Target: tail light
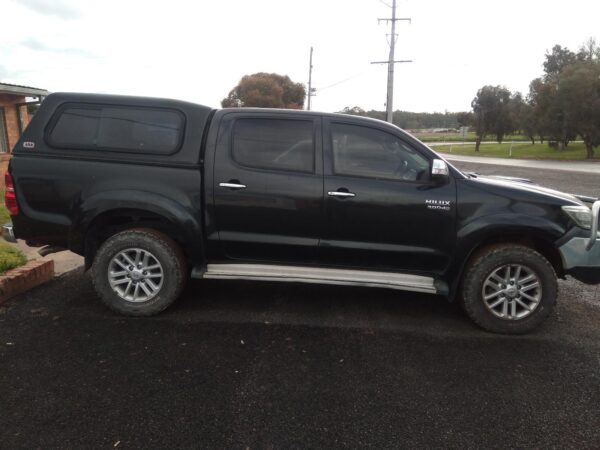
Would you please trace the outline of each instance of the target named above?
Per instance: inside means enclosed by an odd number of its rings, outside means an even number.
[[[15,216],[19,214],[19,210],[16,198],[14,183],[11,174],[7,171],[5,174],[5,205],[11,216]]]

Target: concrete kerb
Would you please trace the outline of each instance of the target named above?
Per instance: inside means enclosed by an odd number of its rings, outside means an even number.
[[[24,265],[10,270],[0,276],[0,305],[13,297],[28,291],[31,289],[49,281],[54,277],[54,261],[37,259],[29,261]]]

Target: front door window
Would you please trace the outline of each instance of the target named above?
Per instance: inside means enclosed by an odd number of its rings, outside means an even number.
[[[363,177],[385,180],[412,181],[426,181],[429,176],[429,161],[423,156],[391,134],[378,130],[361,126],[333,123],[332,128],[333,165],[335,175]]]

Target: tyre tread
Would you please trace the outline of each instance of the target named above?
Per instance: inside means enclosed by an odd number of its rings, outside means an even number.
[[[146,228],[133,228],[118,233],[109,238],[100,248],[94,259],[92,267],[92,283],[102,302],[111,310],[120,314],[134,316],[150,316],[158,314],[170,306],[181,293],[185,285],[186,261],[184,254],[181,248],[174,240],[157,230]],[[134,238],[150,239],[165,250],[171,260],[165,263],[167,267],[174,267],[175,281],[175,289],[165,301],[145,303],[138,305],[132,303],[125,308],[120,307],[119,300],[115,299],[116,294],[111,290],[107,293],[103,270],[99,266],[105,255],[113,245],[118,245],[123,240],[130,240]]]
[[[556,276],[553,266],[540,253],[529,247],[517,244],[497,244],[482,249],[471,259],[465,271],[460,299],[464,310],[474,323],[485,330],[498,333],[513,334],[523,334],[533,329],[549,316],[556,304],[558,287]],[[481,271],[485,270],[486,264],[496,259],[501,259],[510,253],[514,254],[516,252],[536,260],[550,273],[550,286],[543,286],[543,305],[538,306],[541,310],[536,311],[530,316],[520,321],[511,322],[509,321],[499,322],[501,319],[481,314],[477,309],[481,287],[477,281]],[[546,293],[549,288],[551,293]]]

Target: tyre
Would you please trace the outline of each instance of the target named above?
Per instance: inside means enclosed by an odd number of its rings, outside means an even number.
[[[92,269],[92,278],[95,289],[103,302],[111,309],[121,314],[132,316],[149,316],[161,312],[173,303],[180,294],[187,279],[187,272],[185,259],[180,247],[171,239],[158,231],[147,229],[132,229],[115,234],[103,243],[95,257]]]
[[[529,247],[517,245],[499,245],[485,249],[474,257],[467,266],[463,279],[461,301],[466,312],[475,323],[484,329],[492,332],[508,334],[522,334],[534,329],[549,316],[555,306],[557,295],[557,281],[553,266],[541,255]]]

